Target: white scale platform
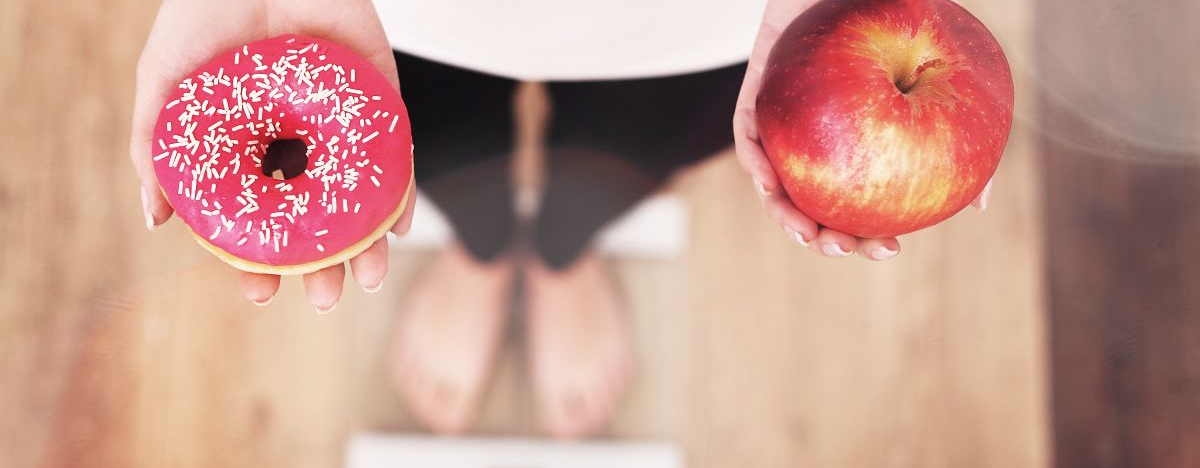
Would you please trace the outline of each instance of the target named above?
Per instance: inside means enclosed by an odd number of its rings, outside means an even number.
[[[650,442],[559,442],[529,439],[446,438],[426,436],[392,435],[366,433],[352,436],[348,442],[345,463],[346,468],[396,468],[403,467],[436,468],[684,468],[683,456],[677,447],[666,443]]]
[[[687,248],[689,236],[689,213],[687,203],[676,194],[662,193],[647,198],[612,223],[598,234],[596,242],[600,251],[611,257],[665,259],[677,257]],[[443,214],[421,193],[417,199],[412,227],[408,235],[403,238],[389,236],[392,246],[399,249],[423,250],[441,248],[451,239],[452,231]]]

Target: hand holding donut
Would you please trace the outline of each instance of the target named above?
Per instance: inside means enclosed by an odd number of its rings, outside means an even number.
[[[389,98],[398,103],[398,79],[390,48],[370,0],[346,0],[333,5],[319,0],[218,0],[201,2],[165,0],[138,64],[130,156],[141,182],[141,196],[148,229],[162,223],[172,215],[172,199],[202,245],[240,269],[239,285],[246,298],[262,306],[272,299],[279,285],[278,272],[303,272],[307,298],[321,312],[331,311],[340,297],[345,270],[341,262],[348,258],[355,280],[367,291],[377,290],[387,271],[387,247],[383,229],[403,235],[410,227],[413,202],[411,168],[386,158],[398,141],[409,143],[402,103],[388,108]],[[320,154],[305,183],[325,186],[308,192],[241,168],[233,153],[260,163],[268,139],[285,137],[307,139],[311,155]],[[240,46],[286,34],[314,37],[311,47],[288,49],[276,62],[271,47],[263,46],[262,54],[243,49],[229,54],[243,76],[224,75],[224,68],[191,77],[197,68]],[[384,78],[363,77],[332,63],[320,67],[327,51],[331,59],[341,56],[375,67]],[[363,243],[353,243],[354,234],[337,232],[359,218],[385,222]],[[320,81],[321,92],[301,98],[284,92],[296,78],[311,84]],[[373,214],[369,202],[390,190],[396,208]],[[230,169],[241,174],[241,193],[216,186]],[[314,221],[313,211],[328,216],[355,214],[325,228]],[[392,133],[402,117],[403,137],[385,144],[372,133]],[[237,98],[236,110],[211,95],[231,89]],[[259,263],[250,245],[275,256]],[[257,127],[239,123],[238,118],[258,118]],[[213,162],[215,154],[229,156],[220,162],[234,167],[223,167]],[[187,140],[163,138],[184,131]],[[272,206],[284,198],[292,205]],[[359,216],[359,200],[368,205]],[[372,94],[371,85],[387,90]],[[314,70],[326,72],[319,81]],[[284,115],[304,111],[314,115]],[[210,225],[217,229],[202,233]]]

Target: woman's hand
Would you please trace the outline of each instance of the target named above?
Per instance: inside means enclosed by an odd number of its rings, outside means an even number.
[[[371,0],[164,0],[137,66],[135,99],[130,147],[130,156],[141,183],[142,204],[148,230],[167,221],[174,211],[159,190],[150,155],[153,126],[168,94],[182,78],[221,52],[243,44],[287,33],[306,35],[335,41],[363,55],[399,89],[395,60]],[[344,265],[337,265],[303,276],[308,300],[321,312],[332,310],[340,298],[345,271]],[[353,277],[369,293],[379,288],[387,271],[387,241],[384,237],[350,261]],[[274,297],[279,285],[280,276],[240,272],[239,283],[244,296],[258,305],[265,305]],[[406,234],[410,225],[415,194],[410,193],[405,211],[391,230],[398,234]]]
[[[860,238],[821,226],[796,208],[786,194],[761,145],[756,118],[756,101],[768,55],[779,36],[788,25],[817,0],[773,0],[768,2],[761,27],[751,55],[733,121],[736,153],[740,164],[750,175],[762,202],[770,217],[780,224],[787,235],[798,243],[828,257],[841,258],[855,253],[872,260],[887,260],[897,255],[901,248],[896,238],[872,239]],[[971,205],[985,209],[991,188],[991,182]]]

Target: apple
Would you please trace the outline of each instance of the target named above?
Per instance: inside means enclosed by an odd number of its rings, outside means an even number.
[[[961,210],[980,194],[998,166],[1011,127],[1014,95],[1011,73],[1003,51],[988,29],[965,9],[949,0],[823,0],[810,7],[784,30],[768,56],[756,102],[760,141],[790,200],[802,212],[821,225],[864,238],[892,237],[935,225]]]

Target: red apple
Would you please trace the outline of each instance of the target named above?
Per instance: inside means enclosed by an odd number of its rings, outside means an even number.
[[[967,206],[984,188],[998,166],[1012,124],[1013,86],[1009,66],[999,44],[982,23],[960,6],[948,0],[822,0],[807,10],[783,31],[768,58],[757,103],[757,118],[762,145],[794,206],[821,225],[864,238],[893,237],[937,224]]]

